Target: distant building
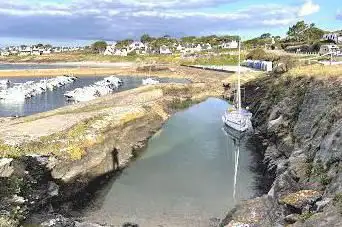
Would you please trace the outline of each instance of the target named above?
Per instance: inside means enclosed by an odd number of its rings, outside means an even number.
[[[104,55],[114,55],[114,54],[116,50],[116,48],[117,42],[115,42],[113,43],[109,45],[107,45],[105,52],[104,50]]]
[[[178,47],[177,45],[176,50],[180,52],[184,50],[186,48],[184,47],[180,44],[178,44]]]
[[[159,53],[165,55],[171,55],[172,53],[172,52],[168,46],[164,45],[163,44],[160,48]]]
[[[342,32],[338,32],[336,33],[332,33],[324,34],[322,38],[323,40],[335,42],[337,44],[342,43]]]
[[[116,49],[113,54],[113,55],[118,56],[127,56],[128,52],[127,53],[127,49],[123,48],[124,49]]]
[[[210,43],[205,43],[207,44],[203,44],[202,47],[203,50],[212,50],[212,47]]]
[[[8,56],[11,54],[9,52],[5,50],[1,50],[0,53],[1,56]]]
[[[223,43],[219,46],[223,49],[237,49],[238,47],[238,42],[234,40],[232,41]]]
[[[135,41],[128,46],[128,47],[130,51],[136,50],[139,49],[145,49],[145,44],[139,41]]]

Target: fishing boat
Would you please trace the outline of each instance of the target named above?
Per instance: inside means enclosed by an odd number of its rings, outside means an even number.
[[[241,42],[239,42],[239,51],[238,72],[238,80],[236,92],[236,100],[233,106],[228,109],[224,114],[222,117],[222,119],[224,123],[227,127],[231,128],[239,132],[244,132],[250,128],[252,127],[251,121],[252,113],[251,113],[245,109],[242,109],[241,100],[241,79],[240,81],[241,73],[241,65],[240,67],[241,59]]]

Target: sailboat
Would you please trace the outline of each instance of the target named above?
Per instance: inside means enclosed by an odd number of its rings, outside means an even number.
[[[224,123],[227,127],[231,128],[239,132],[244,132],[250,128],[252,127],[251,119],[252,115],[253,114],[248,111],[242,108],[241,101],[241,79],[240,81],[241,73],[240,63],[241,61],[241,41],[239,41],[239,51],[238,72],[238,79],[236,97],[236,101],[235,105],[227,110],[222,117],[222,119]]]

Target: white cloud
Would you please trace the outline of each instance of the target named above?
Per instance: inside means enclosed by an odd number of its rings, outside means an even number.
[[[292,5],[274,4],[254,5],[243,9],[220,13],[205,11],[201,8],[216,7],[224,3],[240,0],[163,0],[159,1],[153,0],[72,0],[66,3],[51,3],[47,2],[34,4],[29,0],[20,0],[16,1],[0,0],[0,21],[6,21],[6,23],[0,23],[0,34],[6,36],[34,38],[52,38],[57,39],[61,38],[82,39],[110,39],[133,38],[137,37],[146,32],[152,35],[163,35],[167,34],[176,36],[214,33],[218,31],[228,31],[286,26],[297,21],[299,12],[309,3],[313,5],[312,1],[308,1],[300,8]]]
[[[312,1],[313,0],[305,0],[304,4],[301,6],[298,12],[298,16],[303,17],[303,16],[307,16],[318,12],[320,10],[320,6]]]

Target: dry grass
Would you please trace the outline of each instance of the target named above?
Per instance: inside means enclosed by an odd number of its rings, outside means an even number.
[[[327,66],[315,64],[316,65],[310,65],[297,67],[290,70],[287,74],[287,75],[295,77],[301,76],[316,77],[314,78],[325,79],[331,77],[342,77],[342,65],[337,65]]]
[[[246,73],[242,73],[241,76],[241,84],[245,84],[246,83],[260,78],[265,76],[267,75],[263,72],[250,72]],[[238,77],[238,75],[236,74],[234,74],[223,80],[223,83],[227,84],[230,83],[237,83]]]

